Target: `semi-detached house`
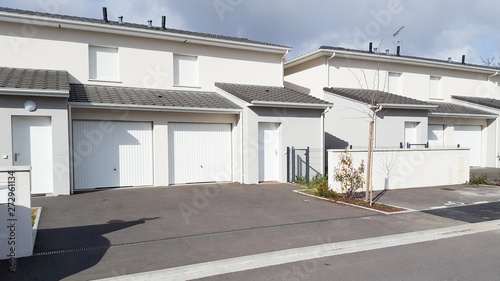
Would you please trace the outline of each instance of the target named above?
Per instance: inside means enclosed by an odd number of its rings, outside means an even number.
[[[170,29],[165,26],[140,25],[106,19],[92,19],[0,8],[0,132],[0,166],[27,165],[32,166],[32,193],[57,195],[103,187],[150,186],[208,182],[236,182],[251,184],[266,181],[286,182],[286,148],[291,146],[303,148],[310,147],[311,168],[322,174],[324,167],[324,153],[323,120],[330,103],[297,90],[283,87],[283,58],[290,51],[289,47],[244,39]]]
[[[324,46],[313,52],[286,62],[285,66],[285,79],[288,86],[297,89],[334,104],[334,108],[326,114],[325,121],[326,147],[334,149],[343,149],[347,147],[367,150],[371,107],[376,111],[375,134],[375,149],[402,149],[415,148],[452,149],[457,147],[470,149],[469,166],[499,167],[498,155],[500,150],[498,117],[500,105],[498,98],[500,94],[498,68],[467,64],[464,56],[460,61],[431,59],[402,55],[399,46],[396,53],[378,52],[370,44],[366,50],[355,50],[337,47]]]

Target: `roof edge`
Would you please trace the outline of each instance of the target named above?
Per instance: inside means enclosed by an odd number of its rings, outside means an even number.
[[[333,106],[334,105],[330,103],[324,104],[300,103],[287,102],[283,102],[261,101],[255,100],[251,102],[252,107],[253,106],[272,107],[278,107],[299,108],[320,109],[324,109],[329,108]]]
[[[113,109],[120,108],[134,110],[146,110],[159,111],[157,110],[166,111],[180,112],[195,113],[209,113],[232,114],[238,114],[244,110],[242,109],[213,108],[204,108],[184,107],[162,106],[135,105],[121,104],[97,103],[71,102],[67,103],[74,108],[84,108],[107,109]]]
[[[225,39],[221,39],[182,34],[168,33],[154,29],[149,30],[145,29],[140,29],[132,27],[112,25],[105,25],[98,23],[86,22],[75,19],[74,20],[68,19],[51,18],[44,15],[30,15],[0,11],[0,16],[3,17],[3,21],[26,24],[26,23],[48,27],[71,28],[77,30],[111,33],[125,35],[156,39],[165,39],[182,42],[187,42],[206,45],[224,47],[257,51],[284,54],[292,50],[293,48],[270,43],[267,45],[263,41],[261,45],[257,42],[247,42]],[[65,27],[61,27],[60,24],[65,24]],[[212,36],[217,34],[208,34]],[[244,39],[242,38],[235,38],[236,39]]]
[[[500,72],[500,69],[490,68],[475,65],[451,63],[448,62],[423,58],[416,58],[405,56],[387,55],[379,53],[368,53],[360,50],[338,49],[331,47],[326,49],[320,49],[288,61],[285,64],[285,69],[299,64],[307,62],[322,56],[329,56],[333,55],[348,58],[359,59],[363,58],[368,60],[386,62],[397,62],[410,65],[433,67],[457,70],[478,72],[486,74],[491,74],[496,72]]]
[[[68,98],[70,94],[70,90],[60,90],[38,89],[32,89],[10,88],[0,88],[0,94],[6,95],[21,96],[31,96],[52,97],[61,97]]]

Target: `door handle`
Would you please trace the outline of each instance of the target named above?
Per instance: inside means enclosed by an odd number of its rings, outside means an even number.
[[[18,156],[22,153],[14,153],[14,161],[17,162],[18,160]]]

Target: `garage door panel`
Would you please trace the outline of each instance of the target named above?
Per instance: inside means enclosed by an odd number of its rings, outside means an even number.
[[[94,121],[73,121],[73,139],[74,179],[75,189],[85,189],[103,187],[140,186],[153,184],[152,139],[152,124],[147,122],[116,122]]]
[[[466,148],[470,148],[470,166],[481,166],[482,142],[481,130],[481,126],[463,125],[465,126],[455,126],[454,133],[455,131],[455,142],[460,145],[460,147]]]
[[[232,181],[232,156],[231,149],[232,145],[231,130],[231,124],[208,124],[186,123],[169,123],[169,182],[173,184],[211,182]]]

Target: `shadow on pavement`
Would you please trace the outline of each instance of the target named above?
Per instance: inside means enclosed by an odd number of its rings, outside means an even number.
[[[16,272],[9,272],[7,261],[1,261],[0,266],[0,272],[1,280],[59,280],[73,275],[89,268],[97,264],[102,258],[112,243],[102,235],[144,223],[148,220],[158,219],[156,218],[147,218],[133,221],[111,221],[106,224],[74,227],[38,230],[34,252],[34,256],[17,260],[17,268]]]
[[[489,220],[495,220],[500,219],[500,202],[496,202],[490,203],[463,206],[456,207],[452,207],[441,209],[422,211],[424,213],[466,222],[471,223],[481,222]]]

